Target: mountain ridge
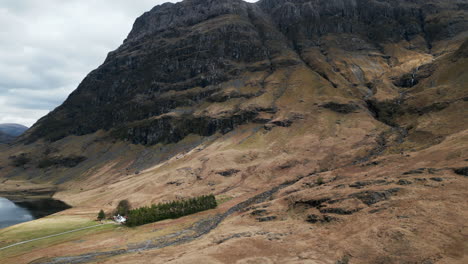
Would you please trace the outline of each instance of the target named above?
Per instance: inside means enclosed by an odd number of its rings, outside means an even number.
[[[137,262],[178,263],[462,263],[468,262],[465,223],[468,216],[466,175],[468,140],[468,88],[468,34],[467,1],[313,0],[263,0],[253,4],[240,1],[188,0],[179,3],[157,6],[137,19],[129,36],[117,50],[110,52],[103,65],[89,74],[63,104],[38,122],[11,146],[0,145],[0,193],[48,193],[74,207],[39,222],[46,227],[64,224],[71,218],[89,222],[100,209],[110,213],[125,198],[135,207],[211,194],[220,202],[217,209],[177,219],[150,224],[130,230],[125,228],[73,237],[36,246],[35,250],[1,254],[10,262],[54,263],[73,262],[133,263]],[[35,227],[36,221],[12,229],[19,231]],[[0,232],[8,241],[10,232]]]

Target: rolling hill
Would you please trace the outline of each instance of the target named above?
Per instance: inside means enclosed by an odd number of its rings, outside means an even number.
[[[13,142],[15,138],[16,138],[25,132],[28,128],[25,126],[17,124],[0,124],[0,143],[9,143]]]

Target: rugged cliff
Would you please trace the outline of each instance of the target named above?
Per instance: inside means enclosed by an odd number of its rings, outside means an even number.
[[[1,146],[0,173],[5,185],[15,189],[14,180],[53,184],[59,190],[54,196],[76,207],[69,214],[85,214],[101,208],[111,210],[122,199],[128,199],[136,206],[211,193],[227,203],[214,212],[138,229],[116,242],[110,233],[89,239],[115,242],[111,248],[103,242],[76,248],[66,243],[22,255],[22,259],[39,259],[37,263],[59,263],[72,259],[78,263],[119,255],[118,261],[132,263],[136,261],[220,263],[437,263],[463,263],[467,261],[466,226],[467,209],[466,154],[468,147],[468,72],[468,0],[263,0],[253,4],[237,0],[187,0],[182,2],[157,6],[137,19],[128,37],[118,49],[109,53],[103,65],[89,74],[63,104],[39,121],[10,147]],[[43,260],[37,256],[65,250],[74,258]],[[131,253],[174,245],[175,250],[149,251],[135,256]]]
[[[116,137],[138,143],[149,144],[177,142],[192,132],[206,137],[218,131],[227,132],[237,125],[253,121],[259,113],[278,111],[273,101],[263,105],[242,104],[265,93],[264,81],[261,77],[250,81],[251,90],[243,92],[241,88],[246,86],[246,73],[272,73],[279,69],[301,64],[309,66],[342,92],[349,93],[356,99],[369,98],[370,89],[381,73],[376,69],[364,69],[357,63],[341,65],[331,50],[333,46],[347,52],[358,52],[363,56],[373,56],[372,61],[380,67],[388,66],[392,58],[384,46],[407,40],[410,51],[425,53],[437,52],[432,50],[437,41],[458,35],[466,30],[467,25],[464,17],[465,1],[282,1],[264,0],[252,5],[239,0],[229,1],[185,1],[181,3],[158,6],[137,19],[132,30],[122,46],[109,54],[103,65],[88,75],[64,104],[38,122],[27,136],[23,138],[23,142],[33,142],[40,138],[55,141],[69,135],[83,135],[95,132],[100,129],[115,130]],[[213,102],[223,102],[235,98],[239,99],[235,107],[224,113],[209,114],[198,111],[205,104]],[[444,19],[432,19],[434,14],[460,14]],[[325,59],[324,65],[319,63],[320,57]],[[326,36],[339,35],[331,40]]]

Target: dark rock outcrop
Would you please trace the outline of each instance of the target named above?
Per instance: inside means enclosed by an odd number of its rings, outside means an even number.
[[[400,185],[411,185],[412,183],[411,181],[402,179],[398,181],[397,184]]]
[[[455,52],[454,56],[454,60],[457,60],[461,58],[467,58],[468,56],[468,39],[466,40],[465,40],[459,49]]]
[[[320,199],[316,199],[300,201],[295,202],[295,206],[305,205],[305,206],[309,207],[320,208],[324,207],[323,203],[324,203],[331,200],[330,198],[324,198]]]
[[[82,156],[70,156],[68,157],[45,157],[41,160],[39,162],[37,166],[39,168],[60,167],[72,168],[77,166],[79,164],[87,159],[86,157]]]
[[[387,200],[401,190],[401,188],[395,188],[391,189],[382,191],[366,191],[353,194],[350,195],[351,198],[356,198],[360,200],[365,204],[369,206],[377,203],[383,201]]]
[[[352,104],[343,104],[332,102],[330,102],[325,104],[321,107],[340,113],[347,114],[352,113],[359,109],[360,108],[356,105]]]
[[[404,172],[403,175],[419,174],[423,174],[424,173],[426,169],[424,168],[420,168],[418,169],[412,170]]]
[[[257,221],[262,222],[267,222],[272,221],[277,219],[277,216],[267,216],[265,217],[261,217],[256,219]]]
[[[320,212],[324,214],[328,213],[332,214],[345,215],[350,215],[361,210],[362,209],[358,209],[360,208],[350,210],[342,208],[325,208],[320,210]]]
[[[17,167],[23,167],[31,162],[32,160],[29,153],[20,153],[22,154],[11,156],[9,157],[12,166]]]
[[[376,180],[374,181],[360,181],[350,184],[349,187],[360,189],[370,185],[385,185],[390,183],[385,180]]]
[[[468,177],[468,167],[461,167],[463,168],[458,168],[454,169],[454,172],[457,174],[461,175],[466,176]]]
[[[308,215],[306,221],[313,224],[318,223],[328,223],[336,221],[338,221],[338,219],[337,218],[326,215],[320,215],[310,214],[312,215]]]
[[[181,140],[190,134],[194,134],[202,136],[211,136],[217,132],[226,133],[230,132],[237,126],[246,123],[255,118],[256,112],[237,113],[229,118],[195,117],[189,114],[180,116],[165,116],[138,121],[122,125],[112,130],[112,135],[117,138],[130,141],[135,144],[153,145],[159,143],[175,143]]]
[[[405,74],[395,81],[394,82],[395,85],[401,87],[409,88],[414,86],[418,84],[421,80],[425,79],[431,76],[435,70],[436,66],[433,64],[427,64],[414,69],[409,73]]]
[[[430,180],[438,182],[442,182],[443,180],[443,178],[437,177],[434,177],[430,178]]]
[[[263,216],[267,214],[268,212],[267,210],[263,209],[257,209],[259,210],[255,210],[251,212],[251,215],[256,216]]]
[[[221,171],[216,173],[218,174],[225,177],[229,177],[239,172],[240,172],[240,170],[234,169],[228,169],[230,170]]]
[[[403,111],[401,106],[397,100],[390,100],[382,101],[372,100],[368,100],[367,105],[370,112],[374,115],[376,119],[390,126],[396,126],[395,120],[398,116],[402,115]]]
[[[427,45],[431,48],[431,42],[466,30],[467,23],[463,18],[459,18],[450,23],[446,21],[428,20],[426,18],[440,8],[443,1],[426,1],[418,0],[414,1],[372,0],[355,0],[351,1],[337,0],[319,0],[315,1],[291,0],[263,0],[257,3],[262,9],[271,14],[281,31],[297,41],[314,40],[319,36],[331,33],[350,33],[362,35],[375,41],[410,39],[422,34],[428,41]],[[446,2],[444,7],[455,10],[460,9],[459,4]],[[463,5],[462,10],[467,8]]]

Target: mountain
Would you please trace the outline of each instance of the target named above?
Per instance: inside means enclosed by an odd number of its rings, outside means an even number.
[[[0,131],[0,145],[1,143],[5,144],[10,143],[14,141],[15,137],[8,134],[4,133]]]
[[[87,262],[94,261],[128,263],[151,261],[161,263],[462,263],[468,262],[465,223],[468,216],[466,175],[468,140],[468,71],[468,0],[262,0],[254,4],[236,0],[186,0],[175,4],[168,3],[154,7],[136,20],[129,35],[118,49],[109,53],[104,63],[89,74],[63,104],[41,119],[11,146],[0,148],[0,178],[19,181],[26,186],[33,184],[47,185],[56,192],[53,196],[75,207],[59,215],[90,219],[101,209],[111,213],[120,200],[127,199],[135,207],[213,193],[221,202],[217,210],[121,232],[118,242],[113,231],[97,233],[89,237],[78,247],[72,242],[46,244],[32,252],[24,252],[20,259],[38,263]],[[19,262],[19,256],[11,255],[7,260]]]
[[[351,98],[361,100],[374,96],[372,85],[380,85],[385,92],[390,94],[394,85],[391,81],[415,70],[421,63],[428,64],[433,59],[429,54],[441,52],[448,47],[439,46],[444,38],[458,35],[466,30],[466,21],[463,16],[464,1],[262,1],[257,4],[250,4],[240,1],[204,1],[185,1],[179,4],[168,4],[155,8],[138,19],[128,37],[120,48],[109,54],[103,65],[88,75],[63,105],[42,119],[33,128],[24,141],[31,142],[43,138],[54,141],[69,135],[86,135],[102,129],[115,131],[115,137],[136,143],[151,144],[177,142],[189,134],[209,135],[217,131],[232,130],[231,120],[235,117],[235,123],[247,123],[253,120],[258,113],[278,111],[272,100],[259,103],[246,103],[265,96],[262,82],[277,69],[302,65],[321,75],[321,79],[337,89],[333,93],[344,93]],[[196,109],[206,102],[222,103],[234,97],[238,99],[235,107],[215,113],[197,113]],[[175,131],[170,135],[153,131],[151,127],[165,127],[164,131]],[[443,19],[433,19],[435,10],[444,10]],[[379,67],[386,72],[387,77],[379,81]],[[390,45],[388,41],[408,45],[404,48]],[[240,91],[249,81],[253,83],[247,91]],[[334,53],[334,49],[347,53],[344,57]],[[364,56],[371,57],[364,63],[359,63]],[[461,15],[449,18],[444,16],[452,13]],[[403,61],[411,55],[416,56],[410,61]],[[219,17],[207,23],[202,23],[212,17]],[[256,75],[245,80],[247,73]],[[399,86],[408,86],[404,79]],[[333,60],[338,56],[342,61]],[[393,64],[401,66],[389,68]]]
[[[10,143],[17,137],[24,133],[28,128],[25,126],[18,124],[0,124],[0,143]]]

